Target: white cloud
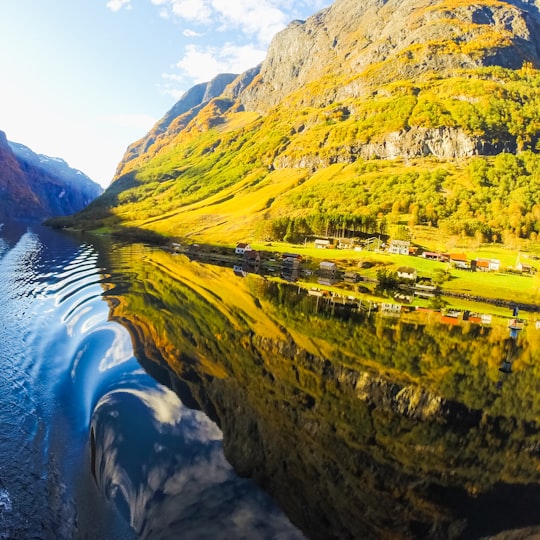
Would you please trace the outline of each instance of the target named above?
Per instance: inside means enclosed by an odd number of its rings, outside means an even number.
[[[271,38],[289,22],[290,16],[288,2],[284,2],[285,8],[279,8],[280,2],[268,0],[237,0],[233,2],[226,0],[151,0],[153,4],[160,7],[160,15],[171,17],[204,26],[212,26],[219,31],[224,32],[228,30],[238,30],[243,34],[255,39],[261,45],[267,45]]]
[[[264,44],[268,44],[274,35],[286,26],[290,18],[286,11],[277,7],[275,3],[267,0],[238,0],[233,3],[228,0],[212,0],[212,5],[225,30],[234,29],[238,29],[243,33],[256,38],[259,43]]]
[[[182,32],[185,37],[200,37],[204,35],[203,33],[194,31],[195,30],[188,29],[186,29]]]
[[[182,19],[200,24],[210,24],[213,19],[212,17],[213,13],[210,0],[151,0],[154,5],[163,6],[160,12],[162,15],[167,12],[168,14],[176,17]]]
[[[132,8],[131,4],[131,0],[108,0],[108,1],[105,6],[114,12],[118,12],[123,8],[127,9],[131,9]]]
[[[212,47],[201,47],[194,45],[188,45],[184,56],[179,60],[175,66],[180,73],[165,74],[164,79],[171,81],[180,82],[188,78],[198,83],[208,81],[220,73],[241,73],[247,69],[255,66],[264,59],[266,51],[250,45],[236,45],[228,42],[222,48]]]

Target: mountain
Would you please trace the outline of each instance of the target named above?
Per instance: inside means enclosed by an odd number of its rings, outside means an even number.
[[[190,90],[146,136],[129,147],[107,192],[76,218],[81,226],[136,226],[171,235],[217,240],[302,238],[306,235],[352,231],[377,232],[401,224],[438,226],[443,233],[476,236],[495,241],[507,236],[534,238],[540,231],[540,160],[537,152],[540,137],[540,14],[537,2],[481,0],[473,4],[460,0],[336,0],[334,4],[304,21],[294,21],[274,38],[262,64],[238,76],[224,75]]]
[[[81,210],[102,193],[103,189],[82,172],[71,168],[64,160],[37,154],[24,145],[8,141],[4,132],[0,132],[0,219],[10,218],[41,219],[53,216],[72,214]]]

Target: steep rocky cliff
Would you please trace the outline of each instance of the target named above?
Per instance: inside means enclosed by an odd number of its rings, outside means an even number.
[[[493,165],[488,158],[501,153],[536,152],[540,131],[537,112],[540,101],[540,17],[536,3],[513,0],[469,2],[441,0],[338,1],[305,21],[295,21],[276,35],[262,64],[240,75],[221,75],[211,82],[192,88],[143,138],[128,149],[109,191],[83,218],[106,218],[114,206],[115,220],[126,224],[136,214],[138,223],[165,232],[206,232],[261,236],[264,221],[321,210],[326,202],[312,187],[323,192],[321,173],[336,164],[353,165],[366,160],[418,160],[412,166],[424,165],[428,159],[438,159],[450,176],[459,176],[471,158],[484,156],[487,169]],[[363,171],[353,168],[327,173],[359,188],[345,202],[366,207],[375,216],[389,211],[384,205],[374,205],[369,185],[374,178],[363,179]],[[289,195],[294,189],[296,199],[310,198],[309,207],[293,204]],[[241,231],[234,208],[247,207]],[[442,198],[440,215],[452,215]],[[345,212],[342,203],[331,204],[332,211]],[[258,191],[260,204],[253,205],[251,192]],[[417,199],[415,203],[423,210],[427,203]],[[538,201],[524,203],[527,212]],[[396,173],[403,177],[411,171],[401,170]],[[203,218],[199,209],[208,206]]]
[[[102,188],[81,172],[71,168],[63,160],[36,154],[26,146],[8,141],[5,134],[0,131],[0,219],[10,218],[41,219],[52,216],[71,214],[80,210],[101,194]]]
[[[181,131],[197,116],[203,105],[222,94],[226,86],[234,81],[237,76],[232,74],[221,74],[209,82],[196,85],[186,92],[176,104],[156,124],[145,137],[129,146],[117,170],[116,177],[129,170],[128,162],[144,156],[151,147],[154,154],[164,144]]]
[[[376,87],[397,78],[415,79],[426,73],[494,65],[515,69],[521,68],[524,61],[540,65],[539,19],[536,5],[518,2],[452,2],[437,0],[398,0],[358,2],[354,0],[338,0],[330,7],[305,21],[295,21],[274,38],[256,81],[240,96],[240,100],[246,107],[264,112],[280,103],[286,96],[311,83],[329,77],[334,80],[341,76],[348,78],[337,85],[326,85],[322,93],[309,93],[306,97],[312,105],[319,106],[328,102],[369,95]],[[369,77],[360,83],[354,77],[362,74],[370,70]]]
[[[320,107],[332,102],[364,96],[396,78],[414,79],[426,73],[494,65],[515,69],[520,69],[525,61],[540,67],[540,18],[536,4],[507,1],[503,2],[455,3],[438,0],[399,0],[358,2],[354,0],[337,0],[333,5],[304,21],[294,21],[274,38],[262,65],[239,76],[221,75],[209,83],[201,84],[189,90],[144,139],[146,144],[137,148],[138,155],[149,150],[155,133],[163,133],[163,128],[190,110],[193,118],[201,105],[221,95],[237,100],[234,105],[265,114],[291,94],[306,89],[302,100],[310,106]],[[434,148],[426,150],[404,143],[401,151],[410,146],[409,154],[423,155],[429,153],[446,157],[449,152],[438,153]],[[482,153],[482,149],[473,144],[460,151],[467,154]],[[312,92],[305,86],[316,81],[321,85],[323,92]],[[369,69],[371,73],[367,79],[358,81],[356,77]],[[424,138],[437,140],[437,134],[429,133]],[[129,149],[125,159],[129,160],[133,153]],[[397,153],[390,150],[387,155],[394,157]],[[330,79],[326,85],[321,81],[326,77]],[[178,134],[178,128],[169,135]],[[343,76],[350,81],[340,81]],[[226,83],[233,83],[226,89]]]

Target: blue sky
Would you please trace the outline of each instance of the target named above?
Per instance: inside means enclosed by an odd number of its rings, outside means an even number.
[[[262,61],[272,36],[294,19],[304,19],[330,4],[331,0],[110,0],[2,0],[0,8],[0,130],[5,131],[8,139],[28,146],[36,152],[62,158],[104,186],[108,185],[127,146],[144,135],[187,89],[222,72],[240,72]]]

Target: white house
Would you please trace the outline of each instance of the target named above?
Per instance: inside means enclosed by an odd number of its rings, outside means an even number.
[[[240,255],[244,255],[247,251],[251,251],[251,247],[249,244],[245,243],[238,243],[235,250],[235,254]]]
[[[236,275],[240,277],[244,277],[248,274],[247,273],[243,268],[241,265],[233,265],[233,271],[235,274]]]
[[[397,277],[400,279],[404,279],[416,281],[417,277],[417,270],[411,267],[407,267],[403,266],[397,269]]]
[[[315,242],[315,247],[320,249],[324,249],[328,248],[331,244],[330,240],[326,239],[316,239]]]
[[[474,268],[476,271],[491,272],[496,272],[500,270],[500,261],[497,259],[485,259],[479,258],[474,261]]]
[[[469,263],[466,254],[462,253],[455,253],[451,254],[448,254],[449,260],[449,261],[455,268],[462,269],[469,269]]]
[[[410,241],[398,240],[391,240],[388,249],[388,253],[405,255],[409,255]]]
[[[385,315],[389,315],[398,316],[401,314],[402,307],[400,304],[388,303],[384,303],[384,302],[380,305],[381,309],[381,313]]]

